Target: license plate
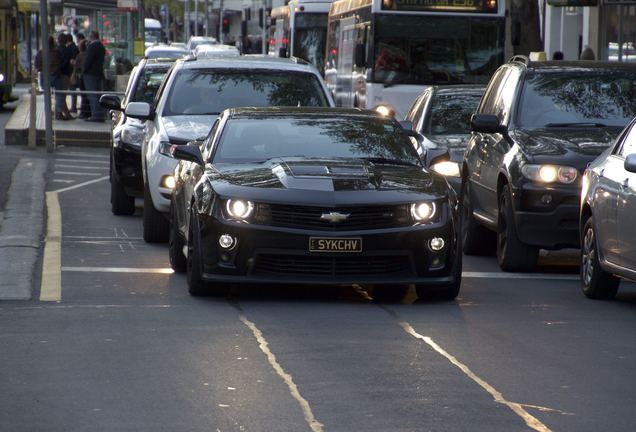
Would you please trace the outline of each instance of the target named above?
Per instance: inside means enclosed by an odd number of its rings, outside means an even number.
[[[309,252],[326,252],[349,253],[358,253],[362,251],[362,238],[345,238],[323,237],[309,237]]]

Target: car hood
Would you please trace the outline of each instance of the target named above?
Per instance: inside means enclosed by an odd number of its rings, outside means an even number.
[[[190,141],[198,138],[207,136],[215,120],[217,119],[218,115],[180,115],[176,116],[162,117],[163,125],[169,138],[183,141]]]
[[[535,158],[539,162],[543,162],[543,159],[557,157],[566,159],[570,157],[574,159],[589,161],[595,158],[611,145],[622,129],[618,127],[591,127],[579,128],[566,127],[562,128],[548,128],[528,130],[524,129],[516,129],[512,135],[528,156]]]
[[[377,164],[358,159],[312,159],[295,157],[273,159],[261,164],[217,164],[209,171],[216,191],[223,196],[236,196],[248,199],[299,203],[332,205],[337,204],[356,204],[382,201],[384,203],[411,201],[440,198],[448,195],[448,185],[442,177],[419,167],[409,166]]]

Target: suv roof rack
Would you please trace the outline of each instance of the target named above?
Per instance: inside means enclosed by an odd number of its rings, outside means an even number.
[[[527,65],[530,63],[530,58],[524,55],[514,55],[514,56],[510,58],[509,62],[519,62],[524,64]]]

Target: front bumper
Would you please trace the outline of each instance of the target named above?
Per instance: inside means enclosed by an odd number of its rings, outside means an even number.
[[[515,198],[515,222],[518,236],[523,243],[548,249],[558,249],[570,247],[578,248],[580,244],[579,233],[580,189],[579,185],[560,185],[547,187],[542,185],[524,184]]]
[[[365,231],[344,231],[340,232],[276,228],[222,221],[210,216],[200,216],[203,279],[212,282],[237,283],[276,283],[345,285],[358,284],[437,284],[452,283],[457,271],[453,265],[457,256],[456,234],[451,223]],[[309,252],[309,239],[310,237],[361,238],[363,251],[346,253],[324,252]],[[229,234],[239,241],[233,250],[225,251],[219,246],[218,239],[221,234]],[[431,237],[443,237],[446,246],[439,252],[433,252],[428,245]]]
[[[143,177],[141,163],[141,151],[140,147],[125,144],[118,140],[117,145],[113,146],[113,154],[114,170],[113,174],[124,188],[127,195],[137,197],[143,197]]]

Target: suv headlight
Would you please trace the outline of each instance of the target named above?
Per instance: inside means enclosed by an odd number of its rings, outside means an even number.
[[[143,128],[127,125],[122,128],[120,137],[122,142],[126,144],[135,146],[140,147],[142,143],[144,135]]]
[[[410,212],[412,217],[414,221],[423,223],[430,222],[435,216],[436,210],[436,206],[434,202],[420,202],[411,204],[410,208]]]
[[[253,202],[247,200],[235,199],[227,199],[225,207],[227,215],[232,219],[239,221],[247,221],[250,217],[254,210],[254,206]]]
[[[448,177],[460,177],[460,171],[458,162],[449,161],[445,161],[434,164],[432,167],[433,170],[442,175]]]
[[[521,167],[521,172],[523,176],[530,180],[542,183],[553,183],[572,184],[578,179],[578,172],[574,167],[545,164],[528,164]]]

